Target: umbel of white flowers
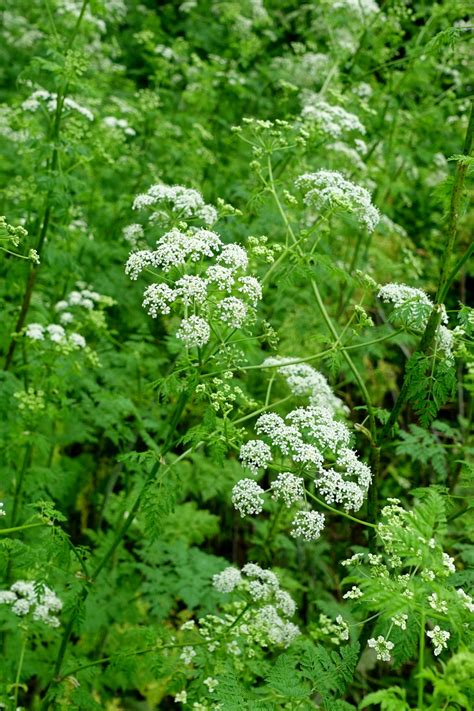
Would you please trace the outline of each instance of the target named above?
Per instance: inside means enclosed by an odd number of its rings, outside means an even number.
[[[390,320],[408,330],[420,333],[426,326],[431,313],[434,307],[433,303],[429,297],[423,290],[403,284],[389,283],[379,287],[378,296],[383,302],[392,304],[394,308],[390,316]],[[454,332],[447,328],[448,318],[444,307],[441,313],[441,324],[438,328],[436,339],[437,348],[447,360],[453,360]]]
[[[188,348],[205,346],[211,336],[211,325],[227,330],[240,329],[255,318],[255,309],[262,296],[261,283],[254,277],[247,274],[248,258],[246,250],[238,244],[224,244],[218,234],[205,228],[190,227],[181,229],[173,228],[156,241],[156,249],[132,251],[126,264],[125,271],[135,281],[144,270],[160,280],[147,287],[144,292],[143,306],[149,315],[155,318],[160,314],[169,315],[173,311],[182,317],[176,335]],[[165,191],[167,200],[186,217],[199,213],[202,209],[201,200],[197,199],[194,191],[182,188],[183,194],[174,185],[170,194]],[[163,191],[168,186],[153,186],[158,189],[138,197],[135,202],[141,206],[161,200]],[[137,225],[133,225],[133,232],[137,233]]]
[[[253,563],[248,563],[240,570],[230,566],[220,573],[213,576],[213,586],[219,592],[227,594],[238,591],[248,597],[251,603],[251,608],[248,618],[242,621],[242,630],[248,629],[249,625],[263,633],[273,644],[281,644],[287,647],[299,633],[299,628],[289,621],[296,611],[296,604],[289,594],[280,588],[278,577],[271,570],[263,569],[258,565]]]
[[[270,368],[275,368],[277,373],[285,378],[288,386],[294,395],[300,397],[309,397],[309,404],[313,406],[319,406],[324,407],[330,411],[334,415],[338,413],[344,414],[348,414],[348,408],[344,404],[341,399],[335,396],[325,376],[321,373],[305,363],[297,363],[298,358],[284,357],[269,357],[263,362],[263,366]]]
[[[133,205],[133,210],[141,210],[152,207],[159,206],[170,211],[176,215],[178,219],[187,220],[196,218],[201,221],[207,226],[211,226],[216,222],[218,217],[216,208],[210,204],[206,204],[201,194],[197,190],[178,185],[171,186],[163,184],[155,184],[151,186],[147,192],[139,195],[135,199]],[[149,220],[152,224],[158,221],[163,217],[163,212],[155,211],[149,216]]]
[[[288,507],[295,505],[300,507],[294,518],[291,534],[308,541],[317,539],[324,526],[324,517],[321,513],[309,510],[305,500],[305,487],[306,481],[329,504],[339,504],[347,511],[360,509],[371,481],[371,470],[350,447],[351,434],[345,424],[335,419],[329,408],[312,406],[293,410],[284,419],[275,413],[265,413],[256,420],[256,431],[262,438],[249,441],[242,445],[240,452],[241,463],[255,475],[269,467],[274,460],[290,471],[281,473],[271,482],[269,491],[273,498],[280,499]],[[247,478],[238,482],[233,488],[232,499],[235,507],[243,516],[258,514],[263,510],[265,491],[255,480]]]
[[[60,612],[62,608],[62,602],[50,588],[45,585],[38,584],[33,581],[27,581],[19,580],[13,584],[9,590],[4,590],[0,591],[0,604],[4,604],[9,605],[12,612],[19,617],[25,617],[31,613],[33,620],[41,622],[50,627],[57,627],[61,624],[56,613]]]
[[[320,170],[314,173],[306,173],[297,178],[295,185],[304,192],[304,201],[308,206],[327,211],[337,210],[354,214],[359,221],[363,223],[370,233],[374,230],[380,219],[380,212],[372,203],[370,193],[364,188],[349,181],[340,173],[336,171]]]
[[[323,100],[319,99],[317,95],[312,92],[306,92],[305,97],[305,104],[302,109],[301,116],[306,123],[315,124],[320,132],[333,138],[340,138],[349,133],[356,133],[365,134],[366,130],[356,115],[347,111],[341,107],[336,105],[332,105]]]

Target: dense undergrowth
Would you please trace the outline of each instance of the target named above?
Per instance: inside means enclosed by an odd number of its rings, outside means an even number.
[[[2,23],[0,269],[2,274],[0,528],[0,707],[8,709],[193,709],[460,710],[474,707],[472,486],[473,468],[474,323],[469,196],[472,191],[472,21],[467,0],[370,0],[189,0],[157,3],[149,0],[3,0]]]

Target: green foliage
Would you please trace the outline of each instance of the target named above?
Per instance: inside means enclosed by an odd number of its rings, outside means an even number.
[[[472,35],[468,2],[284,0],[3,0],[0,51],[0,180],[0,299],[2,306],[0,397],[0,704],[7,709],[144,709],[340,711],[379,706],[382,710],[472,708],[472,600],[474,560],[472,537],[474,350],[474,311],[469,289],[473,277],[470,236],[472,180],[469,65]],[[251,471],[242,465],[240,447],[258,437],[270,441],[257,419],[265,413],[273,424],[272,461]],[[311,445],[298,449],[300,432],[277,418],[310,406],[327,408]],[[276,477],[290,472],[305,489],[293,502],[277,498]],[[179,329],[200,318],[202,342],[196,345]],[[249,562],[264,571],[229,586]],[[316,516],[298,538],[297,515]],[[293,365],[286,369],[271,358],[287,358]],[[243,500],[234,487],[246,477]],[[156,254],[167,243],[165,262]]]
[[[434,357],[416,351],[411,358],[407,365],[407,371],[406,375],[408,387],[408,397],[423,427],[427,428],[436,417],[440,409],[453,395],[456,385],[456,372],[453,364],[446,360],[439,361]]]

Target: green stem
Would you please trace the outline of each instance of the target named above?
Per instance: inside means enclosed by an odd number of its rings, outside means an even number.
[[[472,255],[474,251],[474,240],[469,246],[464,254],[456,263],[452,270],[447,279],[444,287],[440,295],[440,301],[444,303],[444,301],[453,281],[457,274],[462,268]]]
[[[346,518],[352,521],[370,528],[375,529],[377,528],[376,524],[356,518],[347,513],[334,508],[325,502],[314,495],[310,491],[306,490],[306,495],[311,498],[320,505],[333,513]]]
[[[425,613],[423,609],[421,616],[421,625],[419,643],[419,652],[418,675],[418,711],[423,711],[424,707],[424,703],[423,699],[424,695],[424,680],[423,676],[424,666],[425,637]]]
[[[18,695],[20,683],[20,679],[22,671],[24,659],[27,643],[27,635],[24,631],[23,636],[23,641],[21,649],[15,682],[14,698],[14,702],[13,707],[16,710],[18,707]]]
[[[21,497],[25,477],[30,461],[32,449],[32,445],[27,443],[25,450],[21,469],[19,475],[14,494],[11,516],[11,524],[12,528],[15,528]]]
[[[446,287],[449,277],[450,263],[454,247],[461,208],[464,182],[468,167],[468,163],[459,161],[456,166],[456,170],[451,198],[448,225],[447,237],[441,262],[442,266],[439,281],[436,303],[441,303],[441,296],[445,295]],[[473,139],[474,127],[474,101],[471,104],[470,116],[463,149],[463,155],[469,156],[471,152]]]
[[[44,527],[50,525],[45,523],[31,523],[33,524],[28,524],[2,529],[0,529],[0,535],[3,535],[13,533],[24,530],[32,528],[40,527]]]

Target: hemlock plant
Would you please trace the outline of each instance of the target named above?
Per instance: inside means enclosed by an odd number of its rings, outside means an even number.
[[[0,528],[0,707],[7,709],[259,709],[423,711],[473,708],[472,442],[474,335],[471,216],[473,116],[469,74],[473,26],[467,1],[344,0],[303,3],[280,0],[153,2],[149,0],[6,0],[2,9],[1,169],[0,268],[2,274]]]

